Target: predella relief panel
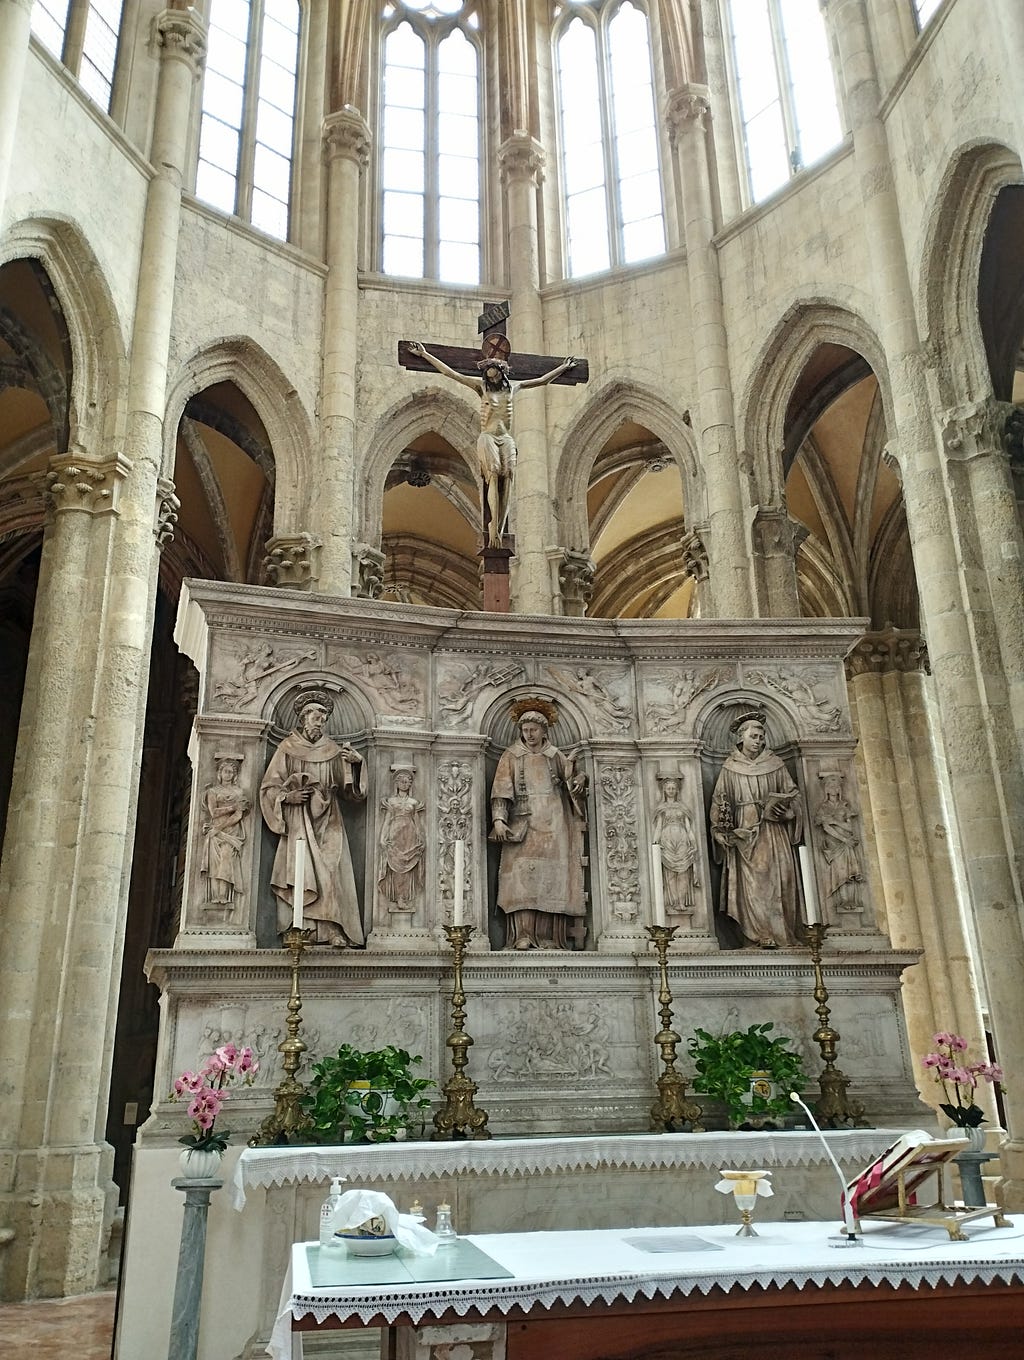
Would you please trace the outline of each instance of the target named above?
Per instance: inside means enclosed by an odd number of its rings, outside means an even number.
[[[285,636],[278,630],[270,640],[237,632],[214,636],[204,707],[197,720],[188,877],[180,944],[276,948],[283,931],[300,918],[318,946],[335,949],[439,951],[455,898],[455,845],[465,842],[463,900],[477,950],[637,952],[658,904],[686,950],[773,949],[797,946],[807,909],[797,848],[810,846],[816,894],[826,921],[856,935],[873,932],[841,662],[682,654],[678,662],[584,651],[577,659],[526,645],[476,653],[384,633],[366,640]]]

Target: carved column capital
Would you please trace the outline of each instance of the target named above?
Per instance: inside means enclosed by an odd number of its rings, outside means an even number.
[[[1008,432],[1009,423],[1018,419],[1014,414],[1017,409],[1012,404],[992,399],[949,409],[942,414],[942,435],[947,457],[956,461],[966,462],[976,457],[998,453],[1012,458],[1010,445],[1007,441],[1007,434],[1018,428],[1015,422]]]
[[[274,586],[309,591],[318,577],[318,555],[323,541],[317,536],[309,533],[275,536],[267,540],[263,568],[266,575]]]
[[[499,146],[498,159],[501,176],[504,183],[517,179],[530,179],[539,184],[543,182],[546,154],[542,145],[526,131],[517,130]]]
[[[324,120],[322,133],[324,158],[329,162],[339,158],[353,161],[362,169],[368,165],[373,138],[369,125],[358,109],[351,105],[346,105],[341,109],[327,115]]]
[[[807,536],[808,530],[789,515],[787,507],[779,504],[757,507],[753,525],[755,545],[764,556],[794,556],[799,545]]]
[[[116,513],[121,487],[131,468],[131,463],[120,455],[99,463],[91,463],[64,455],[52,460],[46,473],[40,475],[39,482],[50,515],[72,510],[90,513]]]
[[[687,84],[671,92],[666,100],[665,115],[671,141],[674,145],[682,135],[689,131],[706,132],[711,115],[710,91],[707,86],[699,84]]]
[[[155,16],[153,30],[156,47],[161,57],[180,60],[188,64],[195,79],[201,74],[206,54],[206,26],[202,17],[193,6],[183,9],[167,9]]]
[[[353,549],[353,579],[355,586],[353,593],[357,598],[376,599],[380,597],[384,584],[385,554],[371,545],[358,542]]]
[[[926,644],[921,634],[915,630],[887,629],[866,633],[853,649],[846,660],[846,672],[849,679],[859,675],[922,671],[927,674],[930,670]]]
[[[174,482],[170,479],[161,477],[157,481],[156,516],[154,531],[158,546],[162,548],[165,544],[173,539],[181,503],[175,492]]]
[[[685,573],[699,583],[706,582],[709,578],[709,562],[707,549],[700,527],[695,527],[681,537],[680,543]]]
[[[593,593],[596,565],[586,552],[560,547],[550,550],[550,555],[556,566],[559,588],[561,594],[564,614],[569,617],[583,617]]]

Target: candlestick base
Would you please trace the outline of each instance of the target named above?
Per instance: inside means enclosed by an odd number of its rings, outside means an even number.
[[[804,924],[800,932],[801,941],[807,945],[810,951],[815,980],[814,995],[819,1024],[812,1037],[821,1050],[823,1068],[819,1075],[820,1098],[813,1109],[820,1124],[830,1128],[869,1127],[863,1104],[847,1095],[850,1080],[835,1063],[841,1034],[830,1025],[829,994],[824,981],[822,965],[822,950],[827,928],[823,922]]]
[[[675,1070],[676,1048],[681,1036],[672,1029],[672,994],[669,986],[667,970],[667,949],[678,927],[654,925],[645,928],[656,948],[661,976],[659,995],[661,1029],[655,1037],[655,1043],[660,1050],[661,1061],[664,1069],[657,1081],[658,1098],[651,1108],[649,1128],[653,1132],[703,1132],[699,1122],[703,1107],[686,1098],[687,1081]]]
[[[248,1142],[251,1147],[287,1144],[292,1138],[303,1134],[308,1127],[308,1120],[301,1104],[306,1088],[295,1076],[308,1047],[299,1036],[302,1003],[299,982],[299,969],[303,951],[316,937],[316,928],[298,929],[294,925],[283,931],[282,940],[291,957],[291,989],[287,1006],[286,1037],[278,1046],[285,1075],[275,1091],[275,1108]]]
[[[468,1062],[468,1050],[475,1042],[465,1030],[465,996],[462,985],[462,964],[465,947],[474,929],[468,925],[444,925],[443,929],[453,949],[454,973],[452,1000],[452,1031],[445,1042],[452,1055],[453,1074],[444,1085],[445,1105],[433,1116],[434,1132],[430,1135],[433,1142],[460,1139],[489,1140],[493,1136],[487,1128],[488,1114],[473,1103],[478,1086],[464,1073]]]

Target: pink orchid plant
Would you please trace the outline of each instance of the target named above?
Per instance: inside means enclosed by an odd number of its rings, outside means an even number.
[[[999,1064],[987,1062],[967,1062],[968,1041],[962,1037],[948,1032],[938,1032],[933,1037],[933,1043],[939,1051],[928,1053],[922,1057],[922,1067],[934,1071],[935,1080],[942,1085],[945,1100],[939,1107],[955,1126],[962,1128],[976,1128],[986,1121],[982,1109],[973,1102],[973,1093],[980,1080],[987,1081],[1001,1090],[1002,1069]]]
[[[225,1088],[238,1080],[250,1086],[260,1066],[250,1047],[239,1048],[232,1042],[216,1049],[197,1072],[185,1070],[174,1082],[170,1100],[189,1098],[188,1113],[191,1118],[194,1132],[181,1137],[177,1140],[191,1150],[225,1152],[230,1134],[230,1130],[215,1131],[215,1122],[229,1094]]]

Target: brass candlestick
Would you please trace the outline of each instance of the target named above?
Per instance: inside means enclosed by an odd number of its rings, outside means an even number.
[[[808,946],[814,970],[815,987],[813,993],[820,1023],[812,1038],[819,1045],[824,1066],[818,1078],[821,1095],[815,1107],[815,1112],[820,1123],[831,1128],[850,1126],[866,1127],[863,1104],[848,1095],[849,1079],[835,1064],[840,1035],[830,1024],[829,994],[824,981],[821,960],[821,953],[827,926],[821,922],[803,925],[801,937]]]
[[[445,1045],[451,1050],[453,1074],[442,1088],[446,1101],[445,1106],[434,1115],[432,1140],[439,1141],[461,1138],[480,1140],[490,1139],[493,1134],[486,1128],[488,1113],[475,1107],[473,1099],[478,1087],[465,1074],[468,1058],[468,1048],[475,1042],[465,1031],[465,996],[462,985],[462,963],[465,947],[474,929],[470,925],[453,926],[443,925],[446,935],[452,946],[454,958],[454,978],[452,998],[452,1028]]]
[[[302,1004],[299,979],[301,957],[306,947],[315,938],[316,928],[301,929],[291,926],[283,934],[283,944],[291,956],[291,989],[287,1006],[286,1037],[277,1048],[283,1056],[283,1067],[286,1075],[275,1090],[275,1109],[264,1121],[258,1131],[250,1140],[250,1147],[287,1143],[291,1137],[304,1131],[308,1123],[300,1103],[306,1088],[294,1077],[308,1047],[299,1036]]]
[[[686,1125],[693,1132],[703,1131],[698,1122],[702,1112],[702,1107],[686,1099],[686,1081],[675,1069],[676,1047],[681,1037],[671,1028],[673,999],[668,980],[667,963],[667,949],[676,931],[676,926],[654,926],[645,927],[656,948],[660,970],[660,989],[659,994],[661,1029],[654,1039],[661,1051],[661,1059],[664,1069],[657,1082],[659,1096],[650,1113],[650,1130],[656,1132],[671,1131],[675,1132],[684,1131]]]

